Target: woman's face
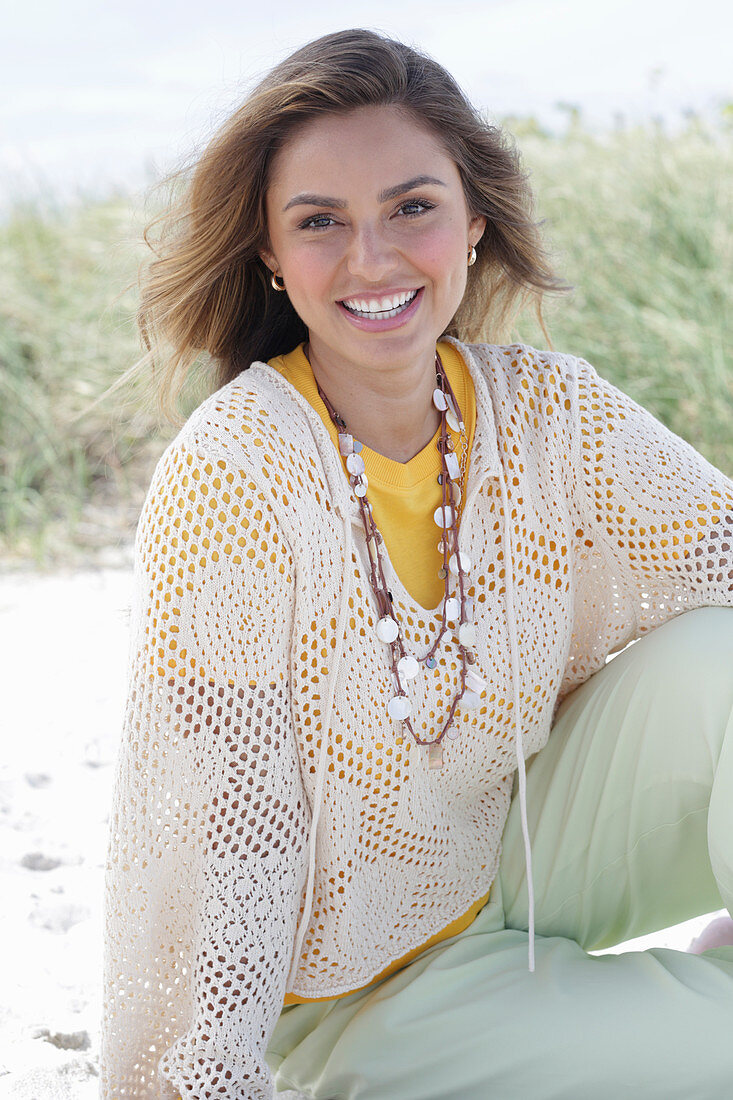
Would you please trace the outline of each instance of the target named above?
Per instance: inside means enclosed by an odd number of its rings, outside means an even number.
[[[485,218],[470,216],[457,166],[439,141],[410,116],[393,107],[368,107],[311,121],[298,130],[274,159],[266,203],[270,248],[260,255],[269,268],[281,274],[292,305],[309,330],[310,347],[314,355],[374,366],[423,358],[432,363],[435,344],[455,314],[465,290],[468,253],[484,231]]]

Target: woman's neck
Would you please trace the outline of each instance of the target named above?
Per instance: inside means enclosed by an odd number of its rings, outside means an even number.
[[[434,436],[440,424],[440,414],[433,404],[432,396],[435,385],[434,352],[414,362],[391,368],[388,373],[370,369],[345,370],[343,364],[336,364],[326,355],[319,355],[307,342],[304,348],[319,387],[345,422],[349,433],[366,447],[394,461],[406,463],[422,450]]]

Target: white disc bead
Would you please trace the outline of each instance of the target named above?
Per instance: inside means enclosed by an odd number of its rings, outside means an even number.
[[[435,406],[439,411],[444,411],[449,407],[445,393],[441,389],[436,387],[433,392],[433,402]]]
[[[355,452],[347,455],[345,462],[347,470],[353,475],[360,475],[364,473],[365,469],[365,464],[361,455]]]
[[[384,616],[376,623],[376,632],[378,637],[382,642],[389,643],[393,642],[397,638],[399,631],[399,626],[395,620],[389,616]]]
[[[412,654],[407,654],[398,661],[397,669],[400,676],[409,679],[415,678],[419,672],[419,664],[416,658]]]
[[[452,507],[448,506],[445,507],[441,506],[434,511],[434,521],[436,525],[442,528],[450,528],[454,522],[454,512]]]
[[[462,570],[464,574],[468,574],[473,566],[469,555],[464,552],[459,552],[460,564]],[[457,576],[459,571],[458,566],[458,556],[455,554],[451,554],[448,563],[448,568],[452,575]]]
[[[455,621],[458,619],[460,611],[460,602],[458,598],[452,596],[447,598],[445,602],[446,619],[450,621]]]
[[[476,628],[473,623],[465,622],[460,625],[458,631],[458,637],[460,644],[465,647],[474,645],[476,638]]]
[[[387,705],[388,713],[393,720],[397,721],[401,721],[409,717],[411,710],[411,700],[405,695],[396,695],[390,699]]]

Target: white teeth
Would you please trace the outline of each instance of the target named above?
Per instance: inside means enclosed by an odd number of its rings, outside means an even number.
[[[342,304],[352,312],[368,316],[374,316],[378,314],[384,317],[394,316],[397,312],[414,299],[418,292],[416,289],[380,299],[351,299],[343,300]]]

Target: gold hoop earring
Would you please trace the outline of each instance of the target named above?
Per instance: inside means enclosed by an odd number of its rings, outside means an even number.
[[[282,283],[279,283],[277,274],[274,271],[271,276],[271,284],[273,288],[277,291],[284,291],[285,287],[284,280],[282,280]]]
[[[476,249],[472,245],[468,258],[467,266],[472,266],[476,262],[477,256]]]

